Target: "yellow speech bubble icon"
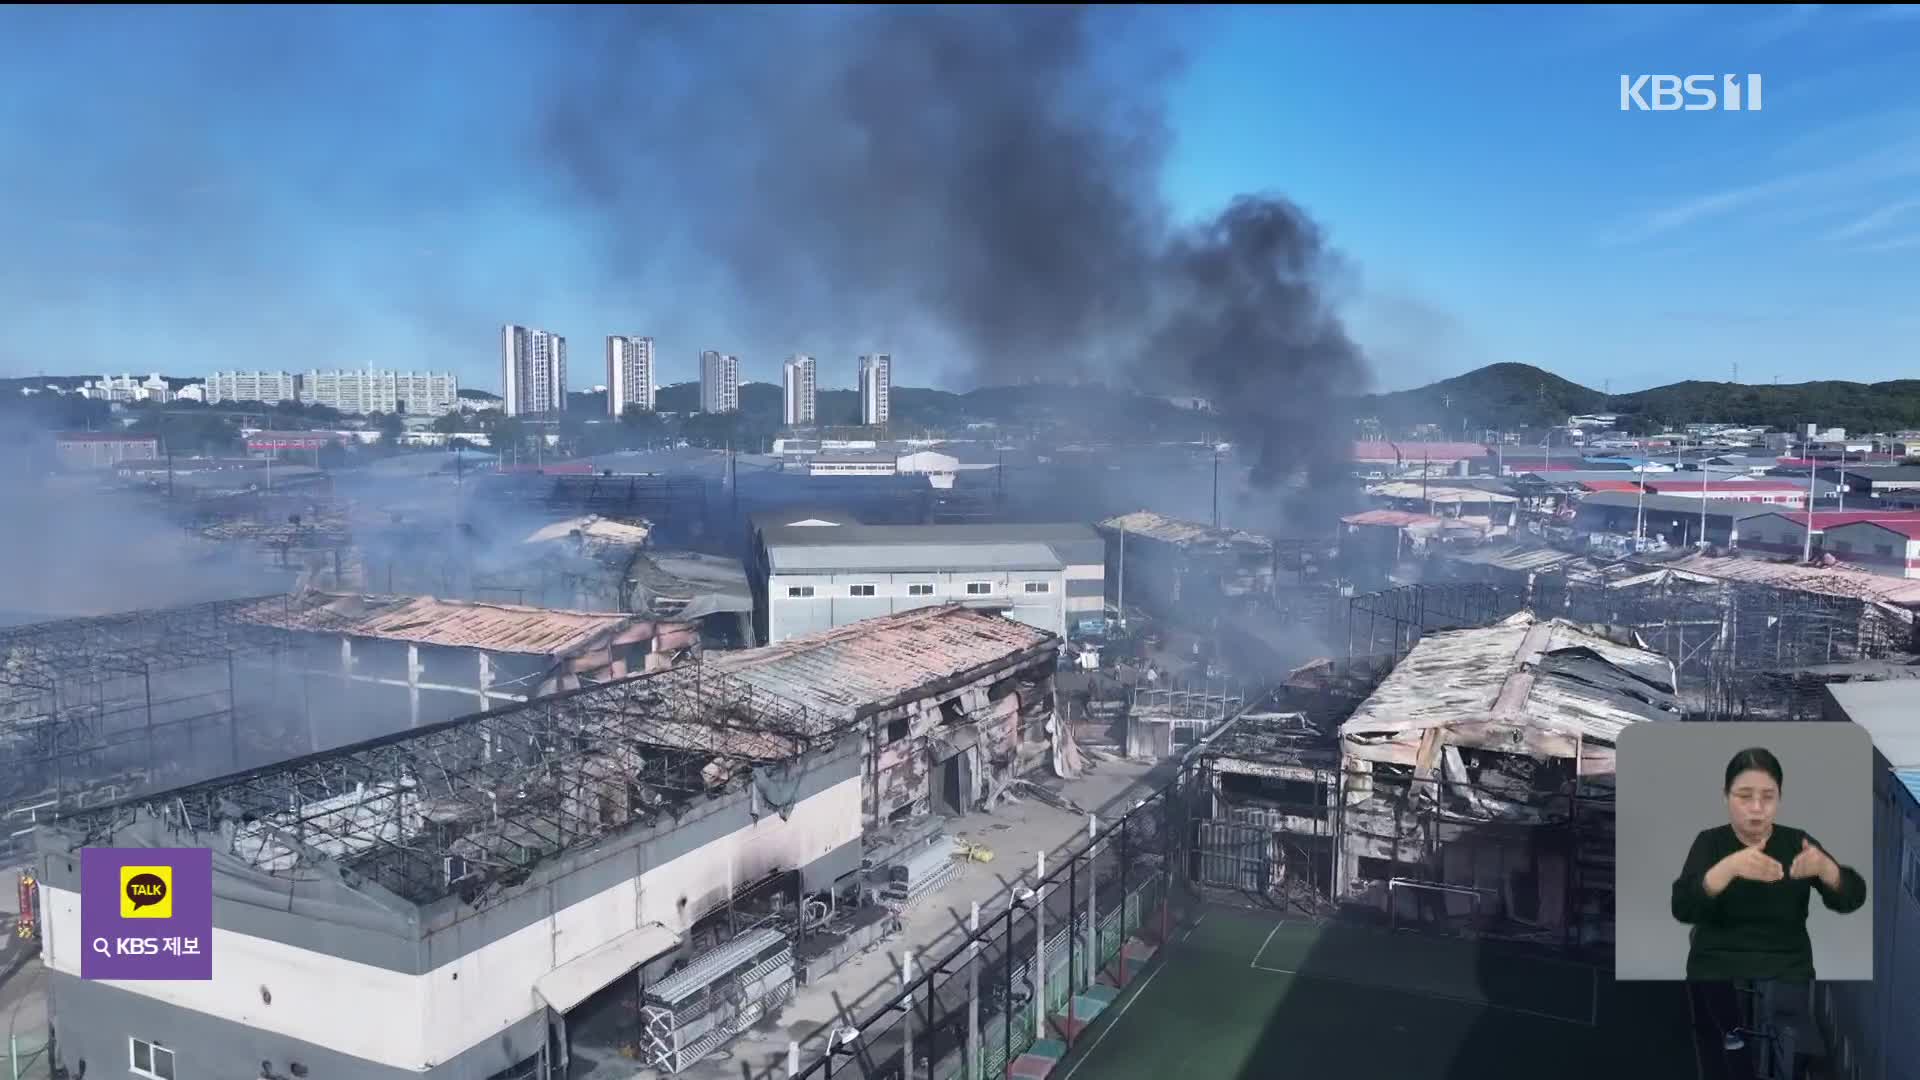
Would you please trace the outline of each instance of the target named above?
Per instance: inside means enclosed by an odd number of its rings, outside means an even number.
[[[120,869],[119,905],[121,918],[170,919],[173,911],[173,870],[171,866],[146,866],[124,865]]]

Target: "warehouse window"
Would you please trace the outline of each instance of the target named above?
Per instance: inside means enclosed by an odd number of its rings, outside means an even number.
[[[138,1075],[156,1080],[175,1080],[173,1051],[155,1043],[135,1038],[130,1040],[130,1070]]]
[[[909,596],[930,596],[933,592],[933,584],[918,583],[909,585]]]
[[[876,586],[869,584],[856,584],[849,587],[849,595],[857,597],[870,597],[875,595]]]
[[[966,586],[966,591],[968,595],[988,595],[991,591],[991,583],[985,582],[969,582]]]
[[[1025,582],[1025,592],[1031,594],[1043,594],[1049,592],[1049,583],[1045,582]]]
[[[1884,557],[1891,557],[1893,554],[1893,547],[1889,544],[1884,545],[1876,545],[1875,550],[1878,555]]]
[[[788,598],[807,598],[814,596],[814,588],[811,586],[790,586],[787,592]]]

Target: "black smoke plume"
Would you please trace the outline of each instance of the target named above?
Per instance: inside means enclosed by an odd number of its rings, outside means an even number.
[[[556,190],[598,224],[613,279],[637,290],[673,248],[715,260],[752,337],[813,351],[896,351],[902,374],[934,355],[952,356],[978,384],[1102,377],[1153,391],[1206,396],[1226,413],[1234,436],[1257,452],[1251,474],[1262,487],[1325,477],[1342,467],[1348,429],[1338,403],[1367,384],[1366,364],[1323,293],[1334,266],[1317,225],[1285,198],[1249,194],[1203,224],[1181,224],[1159,188],[1170,140],[1165,114],[1169,79],[1178,69],[1149,13],[1059,6],[997,8],[863,8],[830,12],[575,9],[553,17],[570,61],[541,111],[537,159],[555,170]]]

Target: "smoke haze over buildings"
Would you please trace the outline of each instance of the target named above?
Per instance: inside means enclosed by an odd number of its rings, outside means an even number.
[[[569,67],[556,82],[533,152],[560,169],[562,195],[597,218],[610,273],[642,268],[668,220],[687,243],[711,258],[735,296],[735,312],[761,336],[881,342],[905,355],[952,355],[980,384],[1104,375],[1155,392],[1202,394],[1229,409],[1235,432],[1259,451],[1252,472],[1261,485],[1335,469],[1345,450],[1338,398],[1365,388],[1366,364],[1322,294],[1331,265],[1318,227],[1284,197],[1250,194],[1199,226],[1176,223],[1158,188],[1169,141],[1162,104],[1177,61],[1141,39],[1138,13],[1081,7],[865,9],[791,18],[787,13],[578,9],[555,15],[555,38],[574,54],[593,43],[591,61]]]

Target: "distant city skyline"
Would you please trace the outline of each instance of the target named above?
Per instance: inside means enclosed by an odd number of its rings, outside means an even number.
[[[1875,382],[1911,374],[1920,333],[1920,217],[1914,8],[1899,6],[1681,7],[1140,9],[1129,17],[1185,63],[1137,65],[1127,42],[1094,41],[1095,61],[1164,87],[1166,157],[1155,178],[1172,221],[1197,222],[1246,192],[1276,192],[1306,210],[1342,261],[1329,299],[1373,364],[1375,390],[1401,389],[1509,360],[1619,393],[1686,379],[1800,382],[1824,376]],[[740,380],[778,384],[781,361],[797,349],[824,358],[823,383],[846,385],[839,358],[885,347],[912,359],[909,384],[964,391],[982,383],[962,334],[852,289],[768,296],[717,263],[730,218],[678,202],[708,168],[769,151],[776,131],[672,155],[681,183],[644,178],[603,198],[554,198],[547,92],[594,53],[538,9],[25,8],[0,13],[0,156],[37,165],[0,178],[0,303],[9,318],[0,376],[87,375],[137,366],[166,371],[380,367],[454,373],[462,385],[500,392],[495,320],[508,317],[584,337],[641,329],[656,340],[659,385],[698,380],[697,354],[716,341],[741,358]],[[1618,108],[1619,74],[1660,70],[1676,55],[1711,71],[1764,73],[1767,105],[1761,113],[1623,113]],[[704,99],[700,82],[670,42],[629,65],[671,106]],[[845,16],[820,12],[740,20],[741,61],[791,54],[791,42],[752,39]],[[208,57],[284,57],[249,69],[249,92],[238,95]],[[806,243],[769,236],[763,266],[808,268]],[[644,147],[664,109],[636,109],[620,139]],[[613,223],[658,240],[595,258]],[[841,76],[830,49],[804,54],[803,83]]]

